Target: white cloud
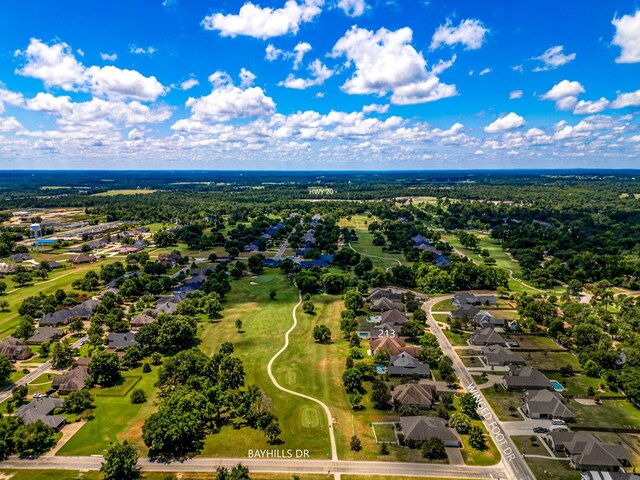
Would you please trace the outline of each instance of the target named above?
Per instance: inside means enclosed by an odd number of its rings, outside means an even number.
[[[42,80],[47,87],[57,86],[67,91],[88,90],[95,95],[116,99],[131,98],[147,101],[154,101],[160,96],[166,94],[167,90],[154,76],[147,77],[134,70],[122,69],[112,66],[99,67],[95,66],[87,67],[78,62],[71,52],[70,46],[63,42],[49,46],[36,39],[31,39],[29,46],[24,52],[15,52],[26,57],[27,63],[22,69],[17,70],[17,73]]]
[[[276,9],[257,6],[250,2],[245,3],[240,9],[238,14],[231,14],[225,15],[218,12],[204,18],[202,24],[206,30],[212,30],[219,31],[221,36],[228,36],[232,37],[243,35],[264,39],[285,35],[290,33],[297,34],[301,23],[310,22],[321,13],[324,0],[306,0],[300,4],[293,0],[288,0],[282,8]]]
[[[362,112],[366,114],[369,113],[376,113],[383,114],[387,113],[389,109],[389,105],[388,104],[384,105],[376,104],[370,104],[362,107]]]
[[[107,61],[116,61],[118,57],[119,56],[115,53],[111,54],[105,53],[100,53],[102,60]]]
[[[440,59],[436,64],[432,66],[431,71],[434,75],[438,75],[452,66],[455,62],[457,58],[458,57],[454,54],[451,59],[447,61]]]
[[[608,107],[610,102],[605,98],[603,97],[598,100],[592,101],[586,101],[582,100],[577,102],[573,110],[573,114],[593,114],[601,112]]]
[[[138,55],[146,55],[150,56],[157,52],[157,50],[155,47],[151,46],[145,48],[143,47],[139,47],[134,44],[133,44],[129,46],[129,52]]]
[[[194,122],[224,122],[232,119],[262,117],[272,115],[275,110],[275,103],[270,97],[266,96],[262,88],[258,87],[239,88],[228,81],[229,76],[221,72],[217,72],[209,77],[213,84],[213,90],[209,95],[198,98],[189,97],[185,105],[191,109],[192,117],[188,120]],[[174,127],[181,123],[177,122]]]
[[[572,61],[576,58],[576,53],[566,54],[563,53],[564,45],[558,45],[548,49],[541,55],[537,57],[534,57],[534,60],[539,60],[543,62],[544,66],[534,68],[534,71],[544,71],[552,69],[555,69]]]
[[[633,16],[629,15],[625,15],[620,18],[613,18],[612,23],[616,29],[616,33],[612,42],[615,45],[621,48],[620,56],[616,59],[616,63],[635,63],[640,62],[640,10],[637,10]]]
[[[545,100],[551,100],[556,102],[556,108],[559,110],[572,110],[575,106],[577,102],[577,98],[580,94],[585,92],[584,88],[580,83],[576,81],[563,80],[555,85],[547,92],[540,97]]]
[[[240,88],[246,88],[252,86],[256,78],[257,78],[255,74],[254,74],[250,71],[242,67],[239,75],[241,80]]]
[[[16,55],[25,57],[28,63],[22,68],[15,72],[21,75],[36,78],[42,80],[47,87],[56,86],[68,91],[75,89],[85,81],[84,70],[84,66],[78,62],[73,54],[69,45],[65,43],[60,43],[49,46],[37,39],[31,38],[29,45],[25,51],[15,51]]]
[[[325,66],[318,58],[310,64],[308,68],[312,75],[312,78],[304,79],[296,77],[292,74],[289,74],[285,80],[278,84],[282,86],[293,89],[300,89],[300,90],[309,88],[313,86],[318,86],[323,84],[325,80],[331,77],[334,73],[334,71]]]
[[[23,128],[22,124],[14,117],[2,118],[0,116],[0,132],[3,133],[19,130]]]
[[[297,70],[302,62],[305,54],[312,50],[312,48],[310,44],[306,42],[299,42],[294,48],[294,53],[295,57],[293,66],[294,70]]]
[[[376,94],[381,95],[392,91],[392,102],[398,104],[406,104],[423,103],[457,95],[456,86],[443,84],[435,74],[427,70],[427,63],[422,54],[411,45],[413,31],[407,27],[392,31],[382,28],[375,32],[353,26],[335,45],[332,51],[332,56],[337,57],[344,55],[348,60],[347,65],[355,67],[355,73],[343,84],[342,89],[348,94]]]
[[[452,26],[452,22],[449,18],[445,24],[440,26],[433,35],[430,48],[435,49],[443,45],[447,45],[451,46],[457,44],[463,44],[467,50],[473,50],[478,49],[482,46],[485,36],[489,31],[479,20],[473,19],[465,19],[456,27]]]
[[[526,123],[523,117],[513,112],[499,118],[484,128],[484,131],[488,133],[498,133],[510,130],[521,127]]]
[[[7,103],[14,106],[19,106],[23,104],[24,98],[22,94],[20,93],[13,92],[2,87],[2,83],[0,81],[0,114],[4,112],[5,110],[4,104]]]
[[[272,44],[268,44],[265,50],[265,59],[269,61],[274,61],[285,53],[282,50],[277,48],[273,45]]]
[[[522,97],[523,95],[523,91],[521,90],[514,90],[509,93],[509,98],[510,100],[523,98]]]
[[[619,93],[616,99],[612,101],[610,107],[616,109],[624,108],[626,107],[633,106],[635,107],[640,106],[640,90],[635,90],[637,91],[626,93]]]
[[[190,78],[180,83],[180,88],[184,91],[188,90],[198,85],[199,85],[199,81],[195,78],[194,77],[190,77]]]
[[[352,17],[356,17],[360,16],[364,13],[366,6],[365,0],[339,0],[338,7],[342,9],[346,15]]]
[[[490,68],[486,68],[482,70],[479,73],[480,76],[483,76],[491,72],[493,70]]]

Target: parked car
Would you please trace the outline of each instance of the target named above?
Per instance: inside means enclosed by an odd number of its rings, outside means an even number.
[[[569,428],[565,425],[553,425],[550,430],[553,432],[565,431],[569,431]]]
[[[559,419],[555,419],[553,420],[552,421],[552,425],[566,425],[566,422],[563,420]]]
[[[533,432],[536,433],[548,433],[549,431],[549,429],[544,427],[535,427],[534,429],[533,427]]]

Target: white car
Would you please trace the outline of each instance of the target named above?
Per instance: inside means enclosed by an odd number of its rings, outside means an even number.
[[[550,431],[552,432],[569,431],[569,428],[565,425],[553,425],[552,427],[551,425]]]
[[[566,422],[563,420],[559,419],[555,419],[553,420],[552,421],[552,425],[566,425]]]

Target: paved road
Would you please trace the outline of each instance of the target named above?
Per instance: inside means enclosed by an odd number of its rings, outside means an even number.
[[[333,425],[334,422],[333,417],[327,405],[318,399],[282,387],[275,378],[272,372],[272,366],[274,362],[287,348],[289,344],[289,335],[294,330],[297,325],[297,321],[296,310],[302,302],[302,296],[299,290],[299,302],[293,307],[292,314],[293,324],[289,330],[285,333],[285,342],[283,346],[270,360],[267,367],[268,374],[273,384],[280,390],[285,392],[314,402],[320,405],[323,409],[327,417],[328,423],[331,447],[332,460],[337,462],[338,458],[335,436]]]
[[[257,472],[326,474],[389,475],[445,478],[494,479],[504,479],[504,475],[500,467],[475,467],[448,465],[383,462],[313,460],[296,459],[286,460],[281,459],[213,458],[199,458],[180,462],[164,463],[145,459],[139,459],[138,465],[142,471],[169,472],[211,472],[220,466],[230,468],[240,463],[248,467],[250,471]],[[37,461],[12,457],[1,463],[0,469],[38,469],[95,471],[99,469],[103,460],[103,456],[73,457],[40,457]]]
[[[429,327],[438,340],[443,353],[451,358],[453,362],[453,367],[456,375],[466,390],[471,386],[475,384],[471,375],[442,331],[432,314],[431,310],[436,303],[453,298],[453,295],[447,295],[433,298],[426,302],[423,307],[427,315],[427,322]],[[513,480],[535,480],[535,477],[511,440],[508,435],[504,435],[506,444],[497,447],[503,451],[507,448],[511,448],[515,455],[512,461],[507,461],[504,456],[500,464],[503,470],[503,475]],[[491,415],[491,420],[485,421],[485,425],[490,432],[492,429],[491,424],[499,426],[501,433],[504,433],[504,429],[494,412],[484,397],[481,390],[478,390],[481,399],[487,406]]]
[[[17,386],[24,385],[28,384],[40,376],[48,371],[52,366],[51,361],[47,361],[37,368],[17,381],[13,384],[4,389],[0,394],[0,404],[12,396],[12,389]],[[81,342],[86,341],[88,337],[84,336],[75,341],[72,345],[73,348],[79,348]]]
[[[284,253],[289,244],[289,242],[288,238],[287,238],[280,247],[278,251],[274,257],[277,260],[281,260],[282,256]]]

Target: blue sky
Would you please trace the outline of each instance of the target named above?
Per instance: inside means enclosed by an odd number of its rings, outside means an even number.
[[[255,0],[251,1],[117,0],[102,3],[40,0],[5,4],[0,22],[0,168],[103,169],[265,169],[302,170],[354,169],[603,168],[639,167],[640,149],[640,3],[632,1],[553,2],[354,0]]]

